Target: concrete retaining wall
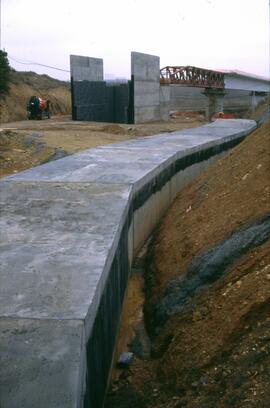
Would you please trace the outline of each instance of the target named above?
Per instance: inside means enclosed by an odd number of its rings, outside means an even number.
[[[201,88],[184,87],[177,85],[171,85],[171,92],[170,107],[171,111],[175,110],[184,111],[207,111],[209,102],[207,97],[201,93],[205,90]]]
[[[121,312],[121,308],[133,256],[147,238],[180,189],[202,171],[211,161],[239,142],[256,127],[255,122],[246,120],[220,120],[199,128],[142,138],[91,149],[23,172],[5,179],[0,184],[1,209],[0,340],[0,408],[35,407],[80,407],[101,408],[106,391]]]
[[[174,111],[201,111],[207,113],[209,105],[209,100],[203,93],[203,89],[199,88],[187,87],[175,85],[161,85],[160,90],[160,108],[161,118],[164,119],[168,118],[168,113]],[[227,89],[223,101],[224,109],[225,113],[246,111],[251,108],[256,106],[265,96],[252,95],[252,92],[245,90]]]

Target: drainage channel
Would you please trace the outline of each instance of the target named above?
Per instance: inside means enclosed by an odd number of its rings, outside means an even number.
[[[174,314],[185,312],[193,307],[193,303],[201,292],[206,290],[225,275],[228,270],[238,259],[249,251],[261,245],[270,238],[270,215],[266,214],[265,216],[251,223],[236,231],[213,247],[194,257],[184,275],[169,281],[160,300],[151,311],[151,320],[155,327],[149,327],[151,338],[157,336],[168,317]],[[115,349],[113,366],[111,378],[111,392],[115,393],[128,373],[128,368],[132,365],[134,358],[142,360],[151,360],[151,342],[145,327],[145,319],[149,323],[149,316],[144,316],[145,291],[145,273],[149,273],[147,265],[150,247],[154,243],[152,235],[133,262],[131,275],[128,283],[127,292],[123,306],[120,330],[117,344]],[[108,398],[105,407],[110,408],[110,398]]]
[[[131,273],[126,291],[125,299],[123,304],[121,320],[118,338],[114,353],[114,357],[110,383],[112,391],[117,391],[119,382],[126,374],[125,368],[128,368],[135,358],[146,360],[150,358],[151,347],[151,343],[144,324],[144,315],[143,311],[145,299],[144,288],[144,267],[145,261],[148,251],[148,247],[152,237],[150,237],[147,242],[138,253],[132,264]]]

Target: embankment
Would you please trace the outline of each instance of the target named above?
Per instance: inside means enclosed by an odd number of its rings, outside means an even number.
[[[0,96],[0,123],[27,119],[27,113],[26,109],[28,101],[31,96],[35,95],[45,99],[49,99],[51,103],[50,108],[52,115],[66,115],[71,114],[71,95],[69,83],[63,81],[57,80],[46,75],[39,75],[33,72],[22,72],[12,71],[10,75],[9,90],[8,94]]]

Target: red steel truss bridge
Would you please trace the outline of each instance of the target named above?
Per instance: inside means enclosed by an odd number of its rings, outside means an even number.
[[[160,84],[175,84],[193,87],[207,88],[224,89],[224,73],[216,71],[199,68],[191,66],[168,66],[160,69]]]

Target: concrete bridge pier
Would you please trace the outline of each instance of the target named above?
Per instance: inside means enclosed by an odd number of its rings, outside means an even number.
[[[253,114],[258,103],[256,96],[256,92],[255,91],[251,91],[251,106],[252,112]]]
[[[210,121],[212,117],[215,113],[222,112],[223,112],[224,102],[224,97],[226,93],[224,89],[212,88],[205,88],[204,92],[203,93],[208,99],[207,117],[209,121]]]

